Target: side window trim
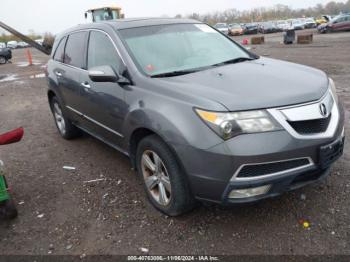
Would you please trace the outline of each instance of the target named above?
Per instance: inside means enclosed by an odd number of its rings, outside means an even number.
[[[91,33],[94,32],[98,32],[104,34],[112,44],[115,50],[116,54],[119,58],[125,68],[126,68],[126,64],[123,59],[119,51],[119,50],[113,40],[108,33],[102,30],[92,29],[90,29],[88,35],[87,43],[85,53],[86,53],[86,57],[85,61],[86,65],[86,70],[88,70],[88,63],[89,55],[88,57],[89,48]]]
[[[65,36],[63,36],[61,40],[59,42],[52,57],[54,61],[55,60],[57,62],[61,62],[62,64],[62,61],[61,61],[56,60],[55,57],[59,47],[60,47],[60,46],[62,42],[63,41],[64,41],[63,52],[63,58],[62,60],[64,59],[65,51],[65,49],[68,37],[66,34]]]
[[[125,67],[126,67],[126,64],[124,58],[123,58],[119,49],[115,43],[110,35],[106,32],[102,30],[98,29],[89,29],[90,33],[89,34],[89,40],[90,38],[90,34],[92,31],[99,32],[103,33],[104,34],[108,37],[115,49],[122,62]],[[87,50],[85,51],[88,51],[88,46],[87,44]]]
[[[86,36],[85,47],[84,45],[85,63],[85,68],[81,68],[70,65],[63,62],[57,61],[55,61],[59,63],[66,66],[84,71],[87,71],[87,64],[88,54],[87,56],[88,48],[88,44],[90,37],[90,33],[93,31],[100,32],[106,34],[109,39],[112,43],[125,68],[127,68],[124,58],[123,58],[119,49],[115,43],[110,35],[106,32],[102,30],[98,29],[81,29],[83,30],[78,30],[70,32],[66,35],[63,37],[61,41],[65,38],[64,54],[65,56],[66,47],[68,40],[69,36],[74,33],[83,32],[87,32]],[[57,47],[55,51],[56,53],[57,49]]]
[[[87,41],[89,34],[89,30],[76,30],[78,31],[73,31],[69,33],[68,34],[66,37],[66,41],[64,49],[64,58],[66,58],[66,56],[65,56],[67,44],[69,40],[70,36],[76,33],[86,32],[85,33],[83,51],[84,56],[83,63],[84,63],[82,67],[77,67],[73,65],[67,64],[64,59],[62,63],[63,64],[70,67],[86,71],[87,69],[87,65],[86,61],[87,53],[86,55],[87,49]]]

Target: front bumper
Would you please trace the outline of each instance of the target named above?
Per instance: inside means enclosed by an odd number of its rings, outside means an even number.
[[[254,180],[245,180],[241,181],[237,180],[231,181],[226,188],[222,196],[222,204],[230,204],[254,202],[263,199],[280,195],[285,192],[300,188],[323,179],[329,175],[331,166],[343,153],[343,148],[345,140],[344,133],[339,138],[330,144],[330,147],[335,144],[339,145],[334,153],[326,158],[319,152],[319,163],[307,166],[299,170],[291,171],[287,171],[279,175],[262,178]],[[228,196],[232,190],[252,188],[260,187],[266,185],[270,185],[269,189],[266,193],[253,197],[237,199],[231,198]]]
[[[265,198],[277,196],[284,192],[296,189],[319,180],[328,175],[331,164],[337,159],[333,159],[324,165],[324,160],[320,154],[321,148],[336,141],[340,141],[344,142],[344,115],[342,107],[338,105],[339,113],[337,116],[337,122],[334,128],[334,133],[323,136],[311,136],[307,139],[293,135],[287,130],[272,132],[242,135],[205,150],[183,145],[172,145],[174,148],[187,174],[192,191],[196,198],[200,200],[214,202],[221,204],[228,204],[252,202]],[[267,163],[304,158],[310,159],[311,164],[299,169],[288,169],[288,172],[278,172],[271,176],[262,176],[251,179],[235,179],[235,175],[242,166],[254,163]],[[229,199],[228,196],[232,189],[244,189],[262,186],[263,185],[271,185],[270,190],[266,194],[254,197],[242,199]],[[340,157],[342,150],[336,157]]]

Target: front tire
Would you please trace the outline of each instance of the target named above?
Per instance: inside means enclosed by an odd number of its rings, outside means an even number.
[[[143,181],[144,187],[149,200],[154,207],[165,214],[171,216],[177,216],[189,211],[195,206],[195,200],[191,193],[186,177],[179,164],[176,158],[168,146],[156,135],[145,137],[138,145],[136,157],[137,172]]]
[[[53,97],[50,101],[50,107],[53,114],[56,126],[61,136],[65,139],[69,140],[77,137],[81,135],[81,131],[75,126],[72,123],[64,114],[61,105],[56,97]]]

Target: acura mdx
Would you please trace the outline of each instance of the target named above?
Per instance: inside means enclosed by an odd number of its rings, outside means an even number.
[[[80,25],[64,32],[57,36],[47,68],[48,90],[49,103],[59,132],[64,139],[76,138],[83,131],[97,138],[130,157],[132,165],[142,179],[146,193],[151,203],[159,210],[171,216],[179,215],[192,209],[198,201],[212,202],[224,205],[241,204],[279,195],[322,179],[328,175],[331,165],[342,155],[344,140],[344,120],[343,111],[338,99],[334,82],[322,71],[306,66],[259,56],[250,52],[214,28],[195,20],[165,19],[129,19]]]

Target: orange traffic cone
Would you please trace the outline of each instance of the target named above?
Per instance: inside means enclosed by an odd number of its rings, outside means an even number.
[[[28,61],[30,66],[33,65],[32,56],[31,52],[29,48],[26,49],[26,50]]]

